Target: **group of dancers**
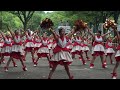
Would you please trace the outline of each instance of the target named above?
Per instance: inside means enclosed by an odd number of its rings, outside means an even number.
[[[97,56],[100,56],[102,64],[102,68],[106,68],[107,66],[107,62],[106,60],[108,55],[110,57],[110,61],[112,65],[113,63],[112,57],[115,52],[115,47],[114,47],[112,42],[113,38],[109,37],[107,39],[106,44],[103,43],[106,36],[112,32],[113,31],[114,31],[118,34],[117,35],[114,39],[118,40],[118,44],[117,51],[115,56],[116,62],[115,68],[113,69],[112,78],[115,79],[117,78],[117,68],[119,64],[120,58],[120,48],[119,44],[120,38],[119,32],[116,30],[112,30],[109,32],[105,34],[101,35],[101,31],[98,31],[96,34],[92,33],[90,29],[88,27],[85,32],[85,33],[82,34],[82,31],[76,31],[74,26],[70,33],[66,34],[64,28],[59,28],[57,34],[54,29],[49,29],[49,30],[52,34],[49,36],[48,37],[46,32],[41,35],[41,31],[40,30],[36,30],[32,33],[30,29],[26,30],[25,32],[23,29],[21,34],[20,30],[15,30],[14,32],[8,27],[9,32],[6,33],[6,34],[1,31],[0,32],[0,64],[5,62],[6,61],[4,58],[5,56],[9,56],[10,57],[5,67],[4,66],[5,71],[8,71],[8,68],[11,61],[12,61],[14,67],[17,67],[15,60],[16,59],[20,61],[22,65],[24,71],[27,71],[27,68],[24,62],[26,61],[26,56],[28,52],[31,52],[32,60],[33,63],[35,67],[38,65],[38,60],[43,57],[45,57],[47,58],[50,70],[48,77],[50,80],[57,66],[57,65],[61,64],[60,65],[64,66],[68,76],[69,76],[69,79],[73,79],[73,74],[72,76],[69,70],[69,66],[73,61],[76,55],[79,55],[79,60],[83,62],[81,63],[84,65],[86,65],[86,61],[90,61],[90,68],[94,68],[94,62]],[[91,51],[92,58],[89,57],[88,54],[89,51]],[[89,44],[90,45],[92,45],[92,49],[90,50]],[[86,59],[83,56],[84,52],[85,53]],[[35,55],[37,55],[37,58],[35,58]],[[92,40],[92,41],[90,40],[91,38]]]

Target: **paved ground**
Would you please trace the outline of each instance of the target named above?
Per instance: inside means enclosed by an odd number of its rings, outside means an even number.
[[[37,67],[33,67],[33,64],[31,59],[31,55],[29,53],[26,58],[27,61],[25,63],[28,69],[28,71],[23,71],[22,68],[21,63],[17,60],[15,60],[18,66],[19,67],[13,67],[12,63],[11,62],[9,70],[8,72],[4,72],[3,66],[4,68],[5,64],[2,64],[0,67],[0,79],[47,79],[47,77],[50,71],[48,66],[48,62],[46,58],[43,58],[39,60],[39,63]],[[70,72],[74,75],[74,79],[111,79],[111,75],[110,73],[112,72],[114,65],[114,64],[112,65],[110,64],[109,59],[108,57],[108,68],[104,69],[102,69],[101,64],[100,58],[98,57],[95,62],[94,65],[95,63],[95,68],[91,69],[90,70],[89,65],[90,61],[87,61],[87,65],[82,65],[82,63],[78,58],[78,56],[76,56],[76,60],[75,58],[73,62],[71,66],[70,64]],[[59,65],[56,70],[54,74],[53,75],[52,79],[68,79],[68,77],[64,69],[64,67]],[[120,79],[120,68],[118,68],[118,77],[116,78]],[[8,59],[9,58],[6,58],[6,62]],[[90,54],[89,55],[91,58]],[[115,62],[115,59],[114,60]]]

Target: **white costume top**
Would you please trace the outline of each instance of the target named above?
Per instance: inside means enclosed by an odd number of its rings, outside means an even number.
[[[21,40],[20,36],[16,37],[15,35],[14,40],[16,43],[20,43],[21,41]]]
[[[65,37],[64,38],[63,42],[60,37],[58,40],[58,44],[57,42],[58,46],[60,46],[61,48],[65,48],[67,43],[67,41]]]
[[[76,42],[80,44],[82,40],[81,40],[80,36],[78,39],[77,37],[73,40]]]
[[[102,42],[103,40],[102,36],[101,35],[99,39],[96,35],[95,37],[95,41],[98,42]]]
[[[45,46],[47,46],[48,42],[47,38],[46,40],[43,40],[42,38],[42,44]]]
[[[12,41],[11,38],[5,38],[5,43],[7,44],[11,44]]]

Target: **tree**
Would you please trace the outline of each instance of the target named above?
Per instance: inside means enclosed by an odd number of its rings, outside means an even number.
[[[46,14],[42,11],[36,11],[33,15],[29,22],[28,23],[28,27],[31,27],[29,28],[33,30],[38,29],[43,13],[44,15]]]
[[[113,15],[115,22],[116,23],[117,23],[120,13],[120,11],[113,11]]]
[[[18,29],[22,27],[23,27],[22,23],[19,18],[15,15],[11,13],[10,13],[7,11],[2,11],[0,12],[1,22],[1,28],[3,32],[6,31],[7,31],[6,25],[10,25],[10,26],[13,30]]]
[[[9,12],[17,16],[18,16],[21,21],[23,25],[25,31],[27,29],[27,25],[29,21],[33,15],[35,11],[11,11]]]

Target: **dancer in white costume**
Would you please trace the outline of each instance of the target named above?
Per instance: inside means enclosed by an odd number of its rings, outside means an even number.
[[[88,44],[90,43],[89,38],[87,40],[87,37],[83,37],[83,52],[85,52],[86,57],[89,62],[90,60],[90,59],[88,55],[88,51],[90,51]]]
[[[80,33],[79,30],[76,34],[76,36],[74,38],[74,42],[73,47],[71,51],[72,54],[74,59],[75,55],[76,54],[81,56],[79,58],[82,62],[84,66],[86,63],[83,57],[83,51],[82,44],[82,40],[84,36],[84,34],[81,38]]]
[[[101,35],[101,31],[98,31],[96,35],[93,34],[90,30],[89,28],[88,30],[89,32],[92,36],[94,41],[93,46],[93,55],[92,53],[93,57],[90,64],[90,68],[94,68],[94,62],[97,56],[100,56],[102,64],[102,68],[106,68],[107,67],[105,63],[104,65],[104,57],[105,51],[103,43],[103,40],[104,42],[103,37],[104,37],[110,33],[111,32]]]
[[[38,50],[37,55],[38,56],[35,62],[34,61],[34,66],[37,66],[39,58],[43,57],[47,57],[48,61],[50,61],[50,55],[48,45],[48,38],[46,33],[43,33],[43,37],[40,37],[42,45],[40,46]],[[52,67],[49,62],[49,67],[52,68]]]
[[[107,39],[107,41],[105,45],[106,46],[105,55],[106,55],[105,62],[103,63],[107,64],[107,56],[111,57],[110,58],[110,63],[113,64],[114,63],[112,59],[112,56],[115,52],[113,48],[114,48],[112,41],[114,41],[111,39],[113,38],[109,36]]]
[[[11,52],[12,48],[12,39],[9,32],[5,33],[7,34],[5,36],[4,33],[0,31],[1,34],[3,38],[4,42],[1,53],[1,57],[0,61],[1,63],[4,59],[4,56],[9,56],[10,58],[11,54],[12,50]],[[16,67],[17,67],[16,62],[15,64],[14,60],[12,60],[13,66]],[[6,68],[5,67],[5,69],[6,69]]]
[[[73,37],[66,39],[68,40],[67,47],[70,51],[72,50],[73,46]]]
[[[38,50],[42,44],[41,41],[40,37],[39,36],[37,32],[34,36],[34,45],[35,43],[34,48],[34,52],[35,54],[39,51]]]
[[[0,59],[2,56],[2,52],[1,54],[2,50],[4,44],[4,40],[1,34],[0,35]],[[3,59],[0,63],[2,63],[2,61],[5,65],[5,60]]]
[[[50,51],[52,49],[53,41],[53,36],[51,34],[48,38],[48,47]]]
[[[14,59],[19,59],[23,67],[23,70],[26,71],[27,71],[27,69],[25,65],[24,66],[23,57],[25,52],[24,51],[22,43],[22,38],[20,37],[22,37],[26,34],[21,35],[19,31],[17,30],[14,31],[16,32],[12,32],[9,27],[8,29],[10,32],[12,36],[13,41],[12,46],[10,59],[9,59],[5,68],[6,71],[8,71],[8,69],[10,62]]]
[[[25,58],[28,52],[31,52],[32,58],[32,60],[33,64],[35,60],[34,55],[34,33],[36,32],[32,33],[31,34],[31,30],[28,29],[26,32],[26,39],[25,50],[24,48],[25,52],[25,55],[24,60],[25,62]]]
[[[120,31],[119,33],[116,29],[114,30],[117,34],[117,38],[116,38],[118,42],[117,51],[115,56],[116,62],[115,66],[113,70],[113,73],[110,74],[112,74],[112,78],[115,79],[117,78],[117,70],[120,63]]]
[[[48,47],[50,55],[50,59],[53,55],[53,47],[56,47],[52,45],[55,45],[53,43],[54,39],[53,35],[50,35],[48,38]]]
[[[59,28],[59,37],[52,29],[51,32],[52,32],[57,43],[57,46],[54,48],[53,53],[54,51],[54,55],[50,61],[50,62],[53,66],[53,67],[49,74],[48,79],[52,79],[51,78],[58,64],[63,65],[64,65],[66,71],[69,77],[69,79],[72,79],[74,77],[70,75],[72,74],[70,74],[68,65],[71,63],[72,63],[73,60],[71,54],[70,55],[70,50],[66,48],[67,44],[67,37],[71,37],[75,32],[73,29],[71,33],[69,33],[66,37],[65,34],[65,30],[63,28]]]

